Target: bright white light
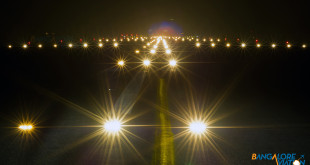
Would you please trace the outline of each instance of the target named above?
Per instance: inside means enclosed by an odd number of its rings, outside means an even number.
[[[28,131],[32,129],[34,127],[31,125],[20,125],[19,128],[20,129],[24,131]]]
[[[304,44],[303,43],[302,48],[306,48],[307,46],[308,45]]]
[[[196,44],[196,47],[200,47],[201,45],[198,41]]]
[[[38,48],[42,48],[42,44],[40,44],[39,43]]]
[[[143,61],[143,65],[145,66],[149,66],[151,62],[149,61],[151,60],[147,60],[147,59]]]
[[[169,65],[172,67],[176,66],[177,62],[177,61],[173,59],[169,61]]]
[[[168,49],[168,45],[164,45],[164,48],[167,49]]]
[[[104,128],[107,132],[112,133],[116,133],[120,131],[122,126],[120,121],[116,120],[109,120],[111,121],[107,121],[104,125]]]
[[[25,45],[24,43],[23,48],[27,48],[28,47],[26,43]]]
[[[229,42],[228,44],[227,42],[226,47],[230,47],[231,46]]]
[[[156,45],[153,46],[155,49],[159,47]]]
[[[150,46],[150,43],[147,43],[147,46]]]
[[[218,37],[217,41],[220,42],[220,39]]]
[[[113,45],[114,47],[118,47],[118,43],[115,42]]]
[[[273,49],[274,48],[276,47],[276,44],[273,44],[271,45]]]
[[[135,53],[138,54],[141,52],[139,50],[135,50]]]
[[[190,123],[190,124],[189,128],[192,133],[197,134],[201,134],[205,132],[207,128],[206,124],[202,122],[198,121],[197,121]]]
[[[124,66],[125,62],[123,60],[119,60],[121,61],[118,61],[118,65],[120,66]]]
[[[57,48],[57,44],[54,44],[53,47],[56,48]]]
[[[151,54],[155,54],[156,52],[157,51],[153,49],[151,50],[150,51]]]
[[[300,162],[297,160],[296,159],[293,163],[293,165],[300,165]]]
[[[103,47],[103,44],[101,43],[98,44],[99,47]]]
[[[169,49],[167,49],[166,52],[166,54],[171,54],[171,50]]]
[[[241,45],[242,48],[245,48],[246,46],[245,42],[244,44],[243,42]]]
[[[291,44],[287,44],[287,48],[291,48]]]
[[[211,47],[215,47],[215,43],[213,43],[212,42]]]
[[[72,46],[74,45],[70,43],[68,46],[70,48],[74,47]]]
[[[12,45],[8,45],[8,48],[12,48]]]
[[[88,46],[87,42],[86,44],[85,42],[83,45],[84,48],[87,48]]]

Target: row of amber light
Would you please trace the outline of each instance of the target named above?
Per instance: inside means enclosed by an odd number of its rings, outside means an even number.
[[[246,43],[241,43],[241,44],[237,46],[240,46],[241,48],[245,48],[250,45],[247,45]],[[89,44],[87,43],[82,43],[84,44],[78,46],[82,46],[84,48],[88,48],[89,46]],[[275,48],[279,46],[273,42],[270,46],[271,48]],[[100,42],[96,45],[100,48],[101,48],[105,45],[104,44]],[[203,45],[199,42],[196,42],[195,45],[198,48],[202,46]],[[114,47],[118,47],[119,45],[119,43],[117,42],[115,42],[111,45]],[[258,48],[265,46],[259,43],[258,42],[255,46]],[[73,48],[75,46],[71,43],[70,43],[66,46],[69,48]],[[26,44],[23,44],[21,47],[25,49],[26,49],[30,46]],[[216,47],[217,45],[216,43],[212,42],[210,45],[210,47]],[[224,45],[228,48],[233,46],[232,44],[228,43],[227,43]],[[294,46],[291,44],[286,44],[287,49],[288,48],[292,48]],[[171,50],[166,48],[166,53],[169,54],[171,53]],[[38,44],[37,47],[39,48],[43,48],[43,44]],[[303,48],[307,48],[307,46],[306,44],[302,44],[301,47]],[[150,42],[149,44],[148,42],[146,46],[143,46],[143,48],[146,48],[148,46],[150,46]],[[57,44],[53,44],[53,47],[56,48],[59,46]],[[13,45],[8,45],[9,50],[10,49],[13,48]],[[153,54],[155,53],[153,49],[149,52]],[[157,48],[157,45],[153,45],[156,47],[153,48]],[[135,53],[139,53],[138,51]]]

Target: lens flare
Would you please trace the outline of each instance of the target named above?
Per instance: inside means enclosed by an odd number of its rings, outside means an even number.
[[[121,130],[122,126],[121,122],[120,121],[115,119],[116,120],[111,120],[106,122],[104,125],[105,132],[106,131],[109,133],[117,133]]]
[[[200,121],[195,121],[191,123],[190,122],[189,128],[190,132],[194,134],[201,134],[205,133],[207,128],[206,124]]]
[[[171,67],[175,67],[177,65],[177,61],[173,59],[171,59],[170,61],[169,59],[169,64]]]

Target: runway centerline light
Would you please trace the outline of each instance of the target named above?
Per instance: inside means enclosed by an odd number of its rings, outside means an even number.
[[[273,49],[274,48],[276,47],[276,44],[273,44],[271,45]]]
[[[157,50],[154,49],[150,50],[151,55],[152,54],[155,54],[157,52],[155,51]]]
[[[122,126],[120,121],[116,120],[109,120],[111,121],[107,121],[104,125],[104,127],[105,131],[106,131],[110,133],[118,133],[121,129]]]
[[[172,67],[176,66],[177,62],[177,61],[173,59],[169,61],[169,65]]]
[[[99,47],[103,47],[103,44],[101,43],[98,44]]]
[[[228,44],[227,42],[226,47],[230,47],[231,46],[229,42]]]
[[[211,47],[215,47],[215,43],[211,43]]]
[[[119,66],[124,66],[125,64],[126,63],[122,60],[118,61],[118,63]]]
[[[151,62],[149,62],[151,61],[147,59],[143,61],[143,65],[145,66],[149,66]]]
[[[118,43],[115,42],[113,45],[114,47],[118,47]]]
[[[206,131],[207,127],[205,123],[199,121],[195,121],[191,123],[190,122],[189,129],[193,134],[198,134],[196,135],[201,134],[202,134]]]
[[[201,45],[198,41],[196,44],[196,47],[200,47]]]
[[[287,44],[287,48],[291,48],[291,44]]]
[[[68,44],[68,47],[71,48],[73,47],[73,44],[69,43],[71,44]]]
[[[260,46],[262,45],[258,43],[256,46],[258,48],[262,47]]]
[[[27,44],[24,44],[23,47],[25,49],[28,47]]]
[[[171,54],[171,50],[169,49],[167,49],[166,52],[166,54]]]
[[[83,45],[84,48],[87,48],[88,46],[87,42],[86,44],[85,42]]]

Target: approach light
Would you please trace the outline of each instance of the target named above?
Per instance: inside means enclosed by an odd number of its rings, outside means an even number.
[[[205,123],[199,121],[195,121],[191,123],[190,122],[189,129],[192,133],[197,135],[200,134],[204,134],[202,133],[206,132],[207,126]]]
[[[262,45],[258,43],[256,46],[258,48],[262,47],[260,46]]]
[[[71,44],[68,44],[68,47],[71,48],[73,47],[73,44],[69,43]]]
[[[38,44],[38,48],[42,48],[42,44]]]
[[[119,60],[121,61],[118,61],[118,65],[120,66],[124,66],[125,62],[123,60]]]
[[[245,42],[244,44],[243,42],[241,45],[242,48],[245,48],[246,46]]]
[[[118,43],[116,41],[113,45],[114,47],[118,47]]]
[[[145,66],[149,66],[151,62],[149,62],[151,61],[147,59],[143,61],[143,65]]]
[[[27,44],[24,44],[23,47],[25,49],[28,47]]]
[[[169,61],[169,65],[172,67],[176,66],[177,62],[177,61],[173,59]]]
[[[157,50],[154,49],[150,50],[151,55],[152,54],[155,54],[157,52],[155,51]]]
[[[100,48],[104,46],[102,45],[104,44],[100,43],[98,45]]]
[[[211,43],[211,47],[215,47],[215,43]]]
[[[171,54],[171,50],[169,49],[167,49],[166,52],[166,54]]]
[[[105,132],[106,131],[109,133],[118,133],[121,129],[122,125],[120,121],[118,120],[109,120],[111,121],[107,121],[104,125]]]
[[[200,47],[201,45],[198,41],[196,44],[196,47]]]
[[[85,42],[83,45],[84,48],[87,48],[88,46],[87,42],[86,44]]]
[[[300,165],[300,161],[299,160],[295,160],[293,163],[293,165]]]
[[[230,47],[231,46],[229,42],[228,44],[227,42],[226,47]]]
[[[271,45],[273,49],[274,48],[276,47],[276,44],[273,44]]]
[[[29,124],[27,125],[20,125],[18,128],[23,131],[29,131],[33,129],[33,126]]]

